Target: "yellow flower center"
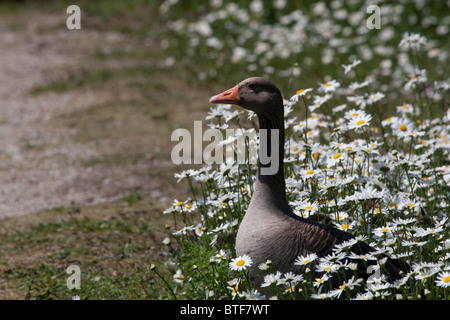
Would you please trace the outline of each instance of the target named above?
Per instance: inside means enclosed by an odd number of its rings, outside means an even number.
[[[447,283],[450,282],[450,276],[446,276],[448,277],[443,278],[443,282]]]
[[[238,260],[236,263],[237,267],[238,265],[239,267],[244,265],[245,263],[245,261],[241,259],[242,260]]]
[[[183,205],[184,202],[181,201],[177,203],[177,206],[179,206]]]
[[[356,123],[358,126],[365,124],[364,123],[366,122],[363,120],[361,120]]]
[[[192,207],[192,205],[188,205],[187,204],[186,209],[191,209]]]
[[[326,84],[324,85],[328,87],[332,85],[329,83],[325,83]]]
[[[313,210],[313,206],[306,206],[305,209],[308,210]]]
[[[402,131],[406,131],[407,128],[406,125],[400,125],[399,129]]]
[[[342,154],[340,153],[339,153],[335,155],[334,158],[335,159],[336,159],[340,158]]]
[[[303,92],[305,90],[303,89],[299,90],[295,93],[298,94],[299,94]]]
[[[305,173],[307,174],[310,175],[308,174],[313,174],[314,172],[314,170],[309,170]]]
[[[384,228],[379,231],[385,232],[388,232],[390,230],[388,228]]]

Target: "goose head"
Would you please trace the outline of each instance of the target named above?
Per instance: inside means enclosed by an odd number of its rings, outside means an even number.
[[[277,87],[267,79],[259,77],[253,77],[244,80],[232,88],[210,98],[210,103],[233,104],[238,105],[244,108],[252,111],[259,115],[263,116],[273,114],[274,112],[279,112],[283,110],[283,102],[281,93]]]

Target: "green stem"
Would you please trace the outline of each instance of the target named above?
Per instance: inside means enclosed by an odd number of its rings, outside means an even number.
[[[166,280],[156,271],[156,268],[153,264],[151,268],[151,269],[165,284],[171,293],[175,301],[176,299],[177,301],[177,298],[174,291],[173,290]]]

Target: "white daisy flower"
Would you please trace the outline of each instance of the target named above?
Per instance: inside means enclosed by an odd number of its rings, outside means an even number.
[[[315,287],[319,287],[320,286],[329,279],[331,278],[327,275],[325,274],[320,278],[316,278],[313,283],[314,288]]]
[[[369,95],[368,100],[367,98],[367,103],[369,104],[373,104],[373,103],[378,101],[385,97],[385,95],[384,94],[380,92],[376,92],[376,93]]]
[[[357,130],[365,126],[367,126],[369,125],[371,120],[372,120],[372,116],[369,114],[365,114],[363,115],[354,117],[349,121],[348,126],[349,129],[353,129]]]
[[[295,260],[294,265],[298,265],[301,266],[306,265],[315,260],[318,258],[317,254],[311,253],[313,254],[308,254],[304,256],[300,256]]]
[[[293,102],[298,102],[299,97],[302,96],[307,95],[305,94],[313,90],[312,88],[308,88],[306,89],[301,89],[297,91],[295,95],[294,95],[289,99]]]
[[[231,261],[229,264],[230,269],[234,271],[240,271],[244,270],[248,267],[252,265],[253,262],[249,255],[242,255],[231,260]]]
[[[444,272],[443,272],[438,275],[435,281],[435,283],[437,286],[446,288],[450,287],[450,272],[448,271]]]
[[[267,287],[273,285],[277,285],[285,283],[283,282],[285,281],[281,279],[282,275],[282,273],[278,271],[274,274],[271,274],[267,275],[264,277],[264,281],[261,285],[261,287]]]
[[[428,42],[427,41],[426,37],[422,36],[419,34],[412,33],[410,34],[407,32],[403,34],[401,42],[399,44],[399,48],[402,48],[406,50],[414,49],[418,50],[424,45]]]
[[[184,277],[181,270],[179,268],[173,276],[174,281],[177,283],[182,284],[184,279]]]
[[[400,113],[405,113],[412,114],[414,109],[412,105],[410,104],[404,104],[400,106],[397,106],[396,109],[399,114]]]
[[[342,68],[344,68],[344,74],[346,74],[350,72],[351,70],[362,62],[362,61],[357,59],[355,60],[350,64],[348,65],[341,64]]]
[[[330,93],[331,92],[335,92],[337,88],[341,87],[340,86],[340,83],[335,80],[332,80],[325,83],[321,83],[319,89],[320,92]]]

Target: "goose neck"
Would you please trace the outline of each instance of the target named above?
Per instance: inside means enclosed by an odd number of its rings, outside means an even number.
[[[284,115],[282,113],[273,115],[271,117],[258,115],[260,127],[260,148],[258,158],[258,171],[255,186],[254,196],[258,201],[267,203],[269,205],[282,206],[284,209],[287,205],[285,189],[285,182],[283,166],[285,130],[284,129]]]

